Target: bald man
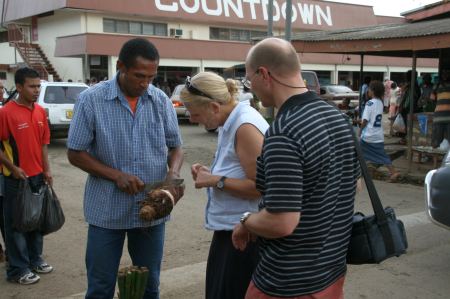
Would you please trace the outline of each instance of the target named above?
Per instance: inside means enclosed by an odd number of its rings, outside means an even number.
[[[339,111],[320,99],[316,93],[308,90],[301,76],[298,55],[290,43],[276,38],[268,38],[251,47],[246,60],[246,77],[243,83],[249,87],[265,107],[277,107],[278,114],[266,134],[262,153],[257,162],[256,188],[263,194],[259,213],[245,213],[233,232],[233,243],[236,248],[244,250],[251,235],[257,235],[261,241],[261,259],[254,273],[245,298],[249,299],[256,298],[343,298],[343,286],[346,269],[346,256],[352,224],[353,207],[357,181],[360,171],[352,137],[348,124]]]

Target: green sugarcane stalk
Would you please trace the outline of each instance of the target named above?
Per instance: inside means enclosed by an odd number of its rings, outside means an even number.
[[[132,273],[133,277],[133,283],[132,298],[135,299],[137,298],[138,290],[138,278],[137,267],[133,267]]]
[[[140,269],[137,269],[136,272],[135,293],[135,295],[134,299],[141,299],[141,297],[139,297],[141,292],[142,278],[142,273]]]
[[[126,276],[124,272],[119,271],[118,276],[119,295],[119,298],[122,299],[127,299],[125,293],[125,284]]]
[[[131,291],[132,277],[131,273],[128,269],[127,271],[126,280],[126,297],[127,299],[131,299]]]
[[[141,279],[142,281],[142,285],[139,299],[142,299],[144,296],[146,288],[148,282],[149,272],[148,268],[144,267],[141,267],[142,275]]]

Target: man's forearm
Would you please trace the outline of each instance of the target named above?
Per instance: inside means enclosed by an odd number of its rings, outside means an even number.
[[[71,164],[94,176],[100,177],[108,180],[115,181],[121,172],[104,164],[85,151],[76,151],[68,149],[68,158]]]
[[[184,158],[183,153],[181,147],[177,147],[169,149],[168,160],[169,173],[176,177],[179,177]]]
[[[244,223],[244,227],[252,233],[265,238],[272,239],[284,237],[290,235],[294,231],[298,224],[300,220],[300,212],[294,212],[271,213],[264,209],[259,212],[251,215]]]
[[[42,148],[42,156],[43,168],[44,172],[46,172],[50,171],[50,169],[48,157],[48,145],[43,145]]]

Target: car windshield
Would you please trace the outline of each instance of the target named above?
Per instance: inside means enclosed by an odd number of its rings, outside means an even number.
[[[44,102],[50,104],[74,104],[79,94],[83,91],[89,87],[82,86],[47,86],[44,98]]]
[[[175,89],[174,90],[172,95],[176,95],[177,96],[179,95],[181,91],[184,86],[185,85],[177,85]]]
[[[328,88],[331,93],[351,93],[354,91],[349,88],[345,86],[330,86]]]

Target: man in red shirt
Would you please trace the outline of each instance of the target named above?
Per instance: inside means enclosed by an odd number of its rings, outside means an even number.
[[[0,151],[0,162],[3,166],[3,171],[5,178],[4,217],[6,237],[6,244],[8,255],[7,280],[21,284],[30,284],[38,282],[40,278],[36,273],[50,273],[54,268],[42,260],[43,240],[42,234],[38,231],[23,233],[17,231],[12,227],[13,217],[13,204],[19,190],[20,180],[27,180],[33,192],[37,192],[44,183],[52,184],[52,178],[49,167],[47,146],[50,141],[50,134],[46,114],[43,108],[36,103],[40,90],[40,80],[39,75],[35,70],[28,68],[20,68],[15,75],[15,84],[19,95],[17,99],[9,101],[0,111],[0,138],[5,152]]]

